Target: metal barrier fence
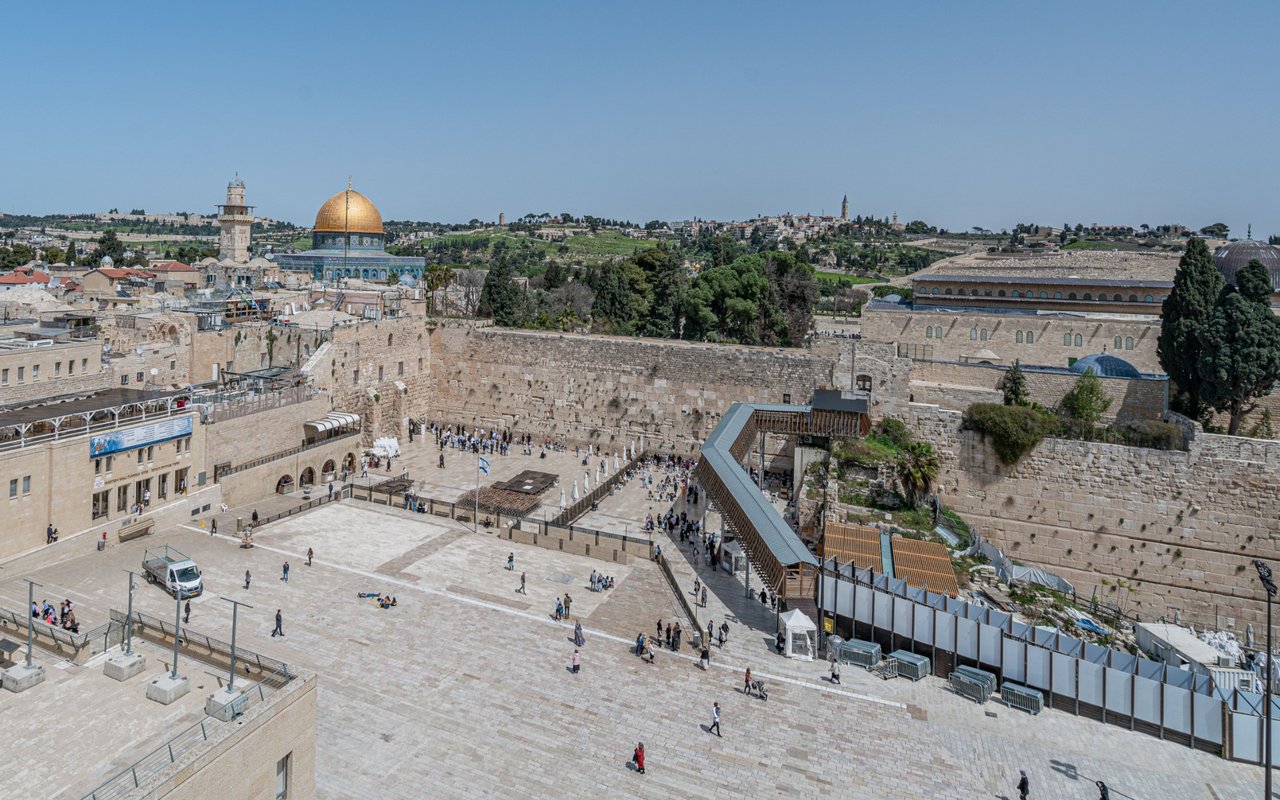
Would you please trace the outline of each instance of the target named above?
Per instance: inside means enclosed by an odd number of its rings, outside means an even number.
[[[599,484],[582,498],[560,512],[553,520],[556,524],[566,525],[577,519],[591,509],[592,505],[610,493],[614,487],[624,480],[628,472],[641,463],[647,458],[647,452],[642,452],[631,459],[604,482]]]
[[[279,676],[282,682],[277,684],[270,683],[268,678],[260,678],[274,689],[292,679],[287,663],[260,654],[237,645],[236,652],[237,662],[256,669],[258,673],[268,676]],[[180,637],[188,648],[195,646],[203,648],[208,656],[230,657],[230,643],[198,632],[194,632],[184,625],[179,625]],[[172,637],[174,629],[173,622],[134,611],[132,622],[136,634],[144,637],[148,635],[163,639]],[[127,614],[114,609],[110,611],[111,620],[123,629]]]
[[[830,562],[822,572],[823,586],[819,599],[820,609],[837,617],[837,625],[888,650],[906,650],[931,657],[936,676],[947,678],[959,666],[973,666],[996,674],[1002,679],[1043,691],[1049,707],[1136,730],[1236,760],[1260,763],[1262,759],[1262,694],[1216,687],[1209,677],[1116,650],[1097,646],[1059,631],[1028,625],[1008,614],[907,585],[905,581],[847,566],[831,567]],[[1271,717],[1280,718],[1279,697],[1272,704]],[[1280,762],[1280,743],[1273,744],[1273,759]]]

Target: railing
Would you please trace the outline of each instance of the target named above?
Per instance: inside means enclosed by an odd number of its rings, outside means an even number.
[[[237,644],[236,651],[237,662],[256,667],[256,671],[263,676],[260,680],[271,688],[279,688],[294,677],[289,671],[287,663],[256,653]],[[185,647],[199,646],[205,650],[208,657],[218,656],[230,659],[231,645],[219,639],[190,630],[186,625],[179,625],[179,635]],[[135,611],[131,618],[136,634],[145,637],[149,636],[163,640],[172,638],[174,630],[172,622]],[[112,622],[124,628],[127,617],[125,613],[112,609],[110,615]]]
[[[279,408],[306,401],[320,392],[313,387],[304,385],[277,391],[259,393],[252,396],[244,396],[218,401],[213,401],[211,407],[205,414],[204,421],[209,424],[214,424],[267,410]],[[196,398],[196,402],[211,402],[203,398]]]
[[[610,493],[614,487],[624,480],[628,472],[644,461],[647,456],[647,452],[642,452],[630,460],[603,483],[598,483],[596,488],[558,514],[552,521],[557,524],[566,525],[589,511],[592,505]]]
[[[323,493],[298,505],[259,519],[259,525],[265,524],[282,519],[343,498],[352,496],[353,486],[347,485],[336,490],[332,497],[328,497],[327,493]]]
[[[32,628],[34,638],[42,647],[67,658],[74,663],[81,663],[92,656],[106,651],[123,640],[123,628],[112,621],[78,634],[74,634],[58,626],[49,624],[30,616],[29,612],[20,613],[6,609],[0,609],[0,628],[11,626],[25,631],[28,627]]]
[[[57,431],[33,436],[24,436],[0,442],[0,452],[22,448],[46,442],[66,440],[81,437],[100,431],[117,429],[126,425],[145,422],[156,419],[192,413],[196,410],[189,405],[180,408],[175,405],[171,407],[128,416],[122,413],[119,418],[112,417],[104,421],[91,423],[87,426],[61,427]],[[67,417],[67,424],[84,419],[80,414],[72,414]],[[50,406],[51,412],[56,410],[56,406]]]
[[[215,466],[214,482],[219,481],[225,477],[281,459],[337,442],[360,436],[360,431],[356,430],[348,433],[295,447],[224,469]]]

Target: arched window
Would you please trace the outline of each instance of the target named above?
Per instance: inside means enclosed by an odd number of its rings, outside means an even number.
[[[1113,299],[1114,302],[1121,302],[1123,297],[1119,294],[1114,294]]]
[[[1063,337],[1063,342],[1064,346],[1070,346],[1072,337],[1070,333],[1065,333]]]
[[[943,338],[943,330],[942,326],[936,326],[935,331],[935,338]]]
[[[1084,300],[1088,301],[1093,299],[1091,293],[1084,293],[1083,298]]]
[[[1015,343],[1024,343],[1024,335],[1022,331],[1017,331],[1015,335]]]
[[[1115,336],[1113,342],[1115,351],[1122,349],[1123,340],[1121,336]]]
[[[1005,290],[998,290],[997,295],[999,297],[1004,297],[1007,295],[1006,294]]]
[[[1074,343],[1076,347],[1082,347],[1083,343],[1082,334],[1075,334]]]
[[[1054,291],[1054,296],[1053,294],[1054,299],[1062,299],[1062,295],[1061,292]]]
[[[977,340],[978,336],[978,330],[975,325],[975,327],[971,328],[970,335],[970,340]]]
[[[979,337],[980,341],[986,341],[988,338],[988,330],[984,328],[980,330],[980,335]]]
[[[944,294],[948,296],[953,295],[953,289],[949,287],[947,289],[946,287]]]
[[[1144,296],[1144,302],[1147,303],[1152,303],[1153,301],[1153,296],[1149,294],[1148,294]]]
[[[933,326],[926,326],[926,338],[933,338]]]
[[[387,347],[389,348],[393,346],[393,334],[389,333],[387,339]]]
[[[1134,339],[1131,337],[1126,337],[1125,342],[1125,350],[1132,350],[1134,346]]]
[[[1137,295],[1132,293],[1129,297],[1129,302],[1137,302]]]
[[[933,295],[939,295],[941,290],[937,287],[933,287],[931,293]]]
[[[984,291],[984,295],[988,297],[992,296],[992,290],[988,289]]]
[[[1039,294],[1039,298],[1042,299],[1048,299],[1048,295],[1047,291],[1042,290]]]
[[[971,296],[975,297],[979,296],[979,290],[975,288],[971,290]]]
[[[1068,294],[1068,299],[1071,300],[1076,300],[1077,298],[1077,294],[1073,292]]]
[[[1027,344],[1033,344],[1035,339],[1035,335],[1033,331],[1027,331],[1025,338]]]
[[[1011,296],[1015,298],[1017,298],[1021,297],[1021,293],[1017,290],[1013,290]]]

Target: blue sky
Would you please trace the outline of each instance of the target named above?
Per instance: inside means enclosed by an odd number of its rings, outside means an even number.
[[[1280,3],[660,3],[596,3],[19,3],[6,10],[4,121],[0,126],[0,210],[33,213],[131,208],[210,211],[237,170],[260,213],[308,225],[318,205],[351,177],[388,217],[458,221],[563,211],[633,219],[737,218],[782,211],[835,213],[847,191],[853,212],[919,218],[954,229],[1030,222],[1231,224],[1233,232],[1280,233],[1280,148],[1276,147],[1280,80],[1270,41],[1280,25]]]

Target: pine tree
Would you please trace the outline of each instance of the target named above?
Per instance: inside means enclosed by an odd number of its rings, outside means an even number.
[[[1014,364],[1003,376],[998,386],[1003,394],[1003,402],[1005,406],[1026,404],[1027,396],[1027,390],[1026,377],[1020,366],[1019,360],[1015,360]]]
[[[1201,349],[1197,363],[1203,401],[1218,411],[1231,414],[1227,434],[1237,435],[1243,416],[1255,407],[1252,399],[1269,394],[1280,375],[1280,321],[1270,310],[1271,283],[1266,269],[1258,260],[1253,260],[1237,274],[1238,290],[1227,288],[1200,337]]]
[[[1161,365],[1176,388],[1175,408],[1188,417],[1199,420],[1206,411],[1199,365],[1202,353],[1201,336],[1211,317],[1224,283],[1222,276],[1214,266],[1211,253],[1202,239],[1191,237],[1175,274],[1173,289],[1163,303],[1161,329],[1158,341],[1157,352]]]
[[[497,325],[507,327],[515,326],[519,323],[520,292],[513,279],[513,272],[509,259],[502,257],[496,260],[487,273],[482,290],[479,306],[479,311],[482,315],[491,316]]]

